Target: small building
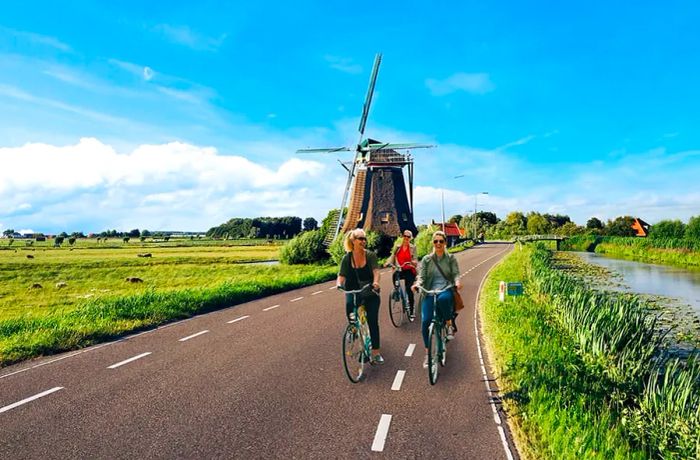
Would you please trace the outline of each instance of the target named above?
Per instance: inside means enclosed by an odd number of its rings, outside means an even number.
[[[437,223],[433,221],[432,224],[442,230],[443,228],[447,238],[447,247],[451,247],[454,246],[463,240],[465,236],[463,231],[459,227],[457,223],[448,222],[443,224],[444,223]]]
[[[637,237],[647,237],[649,232],[650,225],[641,219],[639,218],[635,218],[633,223],[631,226],[635,231]]]

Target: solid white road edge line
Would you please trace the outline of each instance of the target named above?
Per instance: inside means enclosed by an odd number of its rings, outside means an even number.
[[[485,273],[478,288],[477,295],[474,306],[474,327],[477,347],[479,352],[479,356],[483,357],[481,345],[479,338],[478,319],[478,313],[479,295],[489,273],[493,269],[494,265]],[[509,460],[513,460],[513,456],[505,434],[500,418],[494,418],[505,453]],[[491,389],[485,367],[482,365],[481,367],[484,381],[489,394],[494,393]],[[490,398],[490,403],[495,414],[497,414],[494,398]],[[504,250],[488,258],[484,262],[491,259],[504,252]]]
[[[384,448],[385,441],[387,436],[389,427],[391,422],[392,415],[386,414],[382,414],[377,429],[371,449],[373,451],[378,452],[382,452]]]
[[[278,304],[276,305],[274,305],[270,307],[265,308],[261,311],[268,311],[279,307],[280,305]]]
[[[231,324],[245,319],[249,317],[249,315],[245,315],[245,316],[240,317],[233,320],[227,322],[227,324]]]
[[[19,406],[40,398],[60,390],[64,389],[64,387],[55,387],[45,391],[33,396],[24,399],[4,407],[0,408],[0,413],[8,411]]]
[[[209,332],[209,330],[204,330],[199,332],[183,338],[179,339],[180,342],[183,342],[193,338]]]
[[[406,371],[404,370],[398,370],[390,390],[399,391],[401,388],[401,386],[406,373]]]
[[[150,352],[146,352],[128,359],[112,365],[107,367],[110,369],[114,369],[121,366],[149,355],[152,353]]]
[[[404,356],[407,357],[412,357],[413,353],[415,349],[416,345],[416,344],[411,343],[413,344],[409,344],[407,348]]]

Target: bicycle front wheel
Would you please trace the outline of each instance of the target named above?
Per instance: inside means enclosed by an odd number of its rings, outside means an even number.
[[[428,373],[430,384],[433,385],[437,382],[438,377],[439,365],[439,332],[434,322],[429,327],[428,367]]]
[[[342,347],[344,368],[347,376],[352,383],[357,383],[363,378],[366,359],[364,349],[363,338],[355,325],[349,324],[345,330],[343,336],[343,342]]]
[[[392,324],[396,327],[400,327],[403,323],[405,319],[405,315],[403,303],[403,297],[399,290],[394,289],[389,295],[389,313]]]

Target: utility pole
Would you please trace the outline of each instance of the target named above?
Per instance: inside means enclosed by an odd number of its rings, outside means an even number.
[[[477,239],[477,219],[476,215],[477,211],[477,201],[479,194],[489,195],[488,194],[489,192],[484,191],[486,192],[482,192],[475,194],[475,201],[473,219],[473,238],[475,242]]]

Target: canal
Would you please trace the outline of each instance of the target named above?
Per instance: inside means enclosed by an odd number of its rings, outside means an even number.
[[[584,252],[575,253],[587,263],[601,266],[620,276],[621,285],[611,288],[614,289],[654,296],[661,296],[663,304],[675,311],[676,325],[683,325],[682,329],[693,329],[700,331],[698,327],[700,320],[700,271],[693,271],[670,266],[644,263],[612,258],[600,254]]]

